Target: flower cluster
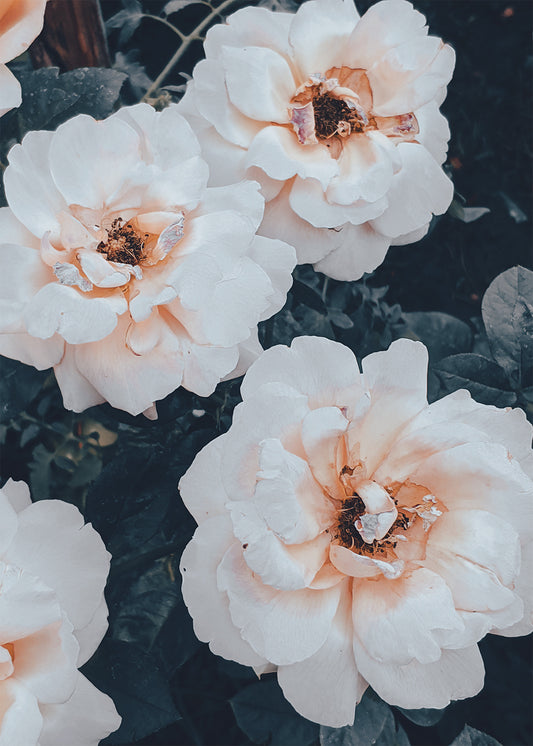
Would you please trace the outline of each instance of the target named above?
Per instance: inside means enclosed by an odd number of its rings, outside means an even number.
[[[518,636],[533,630],[531,581],[533,554],[533,430],[521,410],[504,410],[477,403],[463,390],[428,405],[426,399],[427,351],[422,344],[402,339],[363,360],[361,373],[353,353],[341,344],[320,338],[300,337],[289,347],[271,347],[249,370],[242,385],[243,403],[237,406],[230,431],[211,442],[198,455],[180,484],[182,500],[200,525],[182,557],[183,594],[194,621],[196,634],[217,654],[254,667],[258,673],[275,669],[285,695],[299,713],[319,723],[337,727],[353,722],[355,706],[368,684],[387,702],[407,708],[442,708],[452,700],[475,695],[483,686],[484,666],[476,643],[489,631]]]
[[[47,0],[29,0],[25,2],[18,0],[0,0],[0,117],[10,110],[21,105],[21,90],[20,85],[14,75],[8,69],[5,64],[24,52],[41,31],[43,24],[45,8]]]
[[[389,245],[416,241],[427,232],[432,215],[444,213],[452,200],[453,186],[442,170],[450,132],[446,120],[439,112],[455,63],[454,51],[439,39],[428,35],[424,17],[404,0],[381,0],[360,18],[351,0],[312,0],[301,5],[296,14],[274,12],[261,8],[243,8],[209,31],[205,43],[206,60],[199,61],[180,107],[194,125],[211,166],[211,184],[223,185],[245,177],[259,180],[268,203],[260,232],[295,245],[299,263],[312,262],[316,269],[338,280],[354,280],[382,263]]]
[[[280,241],[255,236],[265,206],[256,183],[250,181],[219,189],[206,187],[209,172],[192,129],[173,105],[160,114],[146,104],[122,109],[102,122],[82,114],[61,125],[56,132],[31,132],[11,150],[4,180],[9,207],[0,210],[1,310],[0,353],[42,369],[53,365],[66,407],[78,411],[105,401],[132,414],[156,415],[154,403],[181,386],[207,397],[224,376],[239,375],[260,352],[256,323],[273,315],[284,303],[295,261],[293,248]]]
[[[121,723],[111,699],[95,688],[77,669],[94,654],[107,628],[107,608],[103,593],[109,569],[110,557],[96,531],[89,525],[84,525],[83,517],[75,507],[58,500],[45,500],[32,504],[27,485],[10,480],[0,491],[0,739],[1,745],[48,746],[95,746]]]

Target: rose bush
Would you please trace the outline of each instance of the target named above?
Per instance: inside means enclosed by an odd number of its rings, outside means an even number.
[[[444,708],[451,700],[473,696],[483,687],[484,665],[476,643],[490,631],[509,636],[526,634],[532,630],[533,430],[521,410],[479,404],[463,389],[429,405],[426,400],[427,350],[421,343],[403,339],[363,360],[361,373],[354,354],[340,343],[316,337],[300,337],[289,347],[271,347],[250,367],[242,386],[243,402],[236,407],[230,431],[205,446],[179,484],[182,498],[199,525],[182,558],[183,592],[198,637],[217,654],[255,668],[258,673],[275,670],[287,700],[305,717],[331,727],[353,723],[355,707],[368,684],[387,702],[406,708]]]
[[[107,608],[104,597],[104,589],[109,569],[110,556],[97,532],[85,522],[76,507],[58,500],[44,500],[32,504],[26,483],[10,481],[0,491],[0,745],[6,746],[93,746],[119,726],[120,719],[110,698],[95,688],[77,669],[94,654],[107,628]]]
[[[194,134],[174,105],[157,114],[148,104],[122,108],[106,120],[97,121],[86,115],[75,116],[53,132],[32,132],[11,149],[4,179],[9,208],[0,209],[0,309],[0,353],[42,369],[53,365],[66,407],[78,411],[105,401],[132,414],[156,415],[153,404],[181,385],[202,396],[210,395],[221,378],[240,374],[260,352],[256,325],[283,306],[295,263],[294,250],[283,242],[255,236],[265,207],[257,183],[245,182],[218,189],[207,187],[208,169]]]
[[[21,101],[21,90],[20,85],[15,77],[9,70],[5,64],[24,52],[41,31],[43,26],[45,8],[47,0],[0,0],[0,117],[8,111],[20,105]]]
[[[415,242],[427,232],[432,215],[444,213],[452,200],[453,186],[442,170],[450,134],[446,119],[439,112],[455,63],[454,50],[437,38],[428,36],[424,16],[403,0],[382,0],[360,17],[351,0],[314,0],[302,4],[295,15],[251,7],[244,8],[208,31],[205,43],[206,59],[198,62],[180,108],[193,124],[210,165],[212,185],[223,185],[247,177],[259,180],[268,203],[260,233],[282,239],[295,246],[299,263],[312,262],[316,269],[338,280],[353,280],[376,268],[383,260],[390,244]]]

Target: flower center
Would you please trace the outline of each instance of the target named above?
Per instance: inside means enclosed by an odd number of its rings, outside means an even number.
[[[140,235],[129,223],[124,223],[120,217],[113,220],[111,227],[107,232],[107,240],[99,243],[97,247],[98,252],[106,255],[109,260],[133,266],[140,264],[144,257],[144,249],[145,241],[149,234]]]
[[[365,125],[369,123],[367,119],[366,123],[363,118],[354,107],[350,107],[344,100],[335,97],[328,93],[316,95],[312,100],[314,113],[315,134],[318,139],[328,139],[337,134],[343,137],[347,137],[353,132],[363,132]]]

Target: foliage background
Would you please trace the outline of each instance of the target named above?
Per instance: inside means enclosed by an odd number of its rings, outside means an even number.
[[[229,428],[233,408],[239,400],[239,381],[222,384],[208,400],[179,389],[158,405],[159,419],[156,423],[102,405],[78,415],[64,410],[53,374],[1,358],[0,409],[1,477],[28,480],[34,500],[58,498],[75,503],[100,533],[114,557],[107,592],[111,625],[101,648],[83,670],[94,683],[113,697],[124,724],[105,744],[244,746],[253,743],[286,746],[409,746],[488,746],[497,742],[510,746],[533,743],[531,638],[508,639],[490,635],[480,644],[487,670],[485,687],[478,697],[451,705],[444,711],[398,711],[369,693],[358,708],[354,728],[323,729],[299,717],[283,699],[273,674],[258,681],[251,670],[216,657],[194,638],[191,621],[180,595],[179,558],[196,525],[179,500],[176,484],[201,446]],[[430,349],[429,395],[432,400],[464,386],[480,401],[498,406],[519,405],[533,416],[533,274],[513,266],[531,267],[531,34],[533,7],[527,0],[420,0],[415,6],[427,16],[431,32],[452,43],[457,53],[457,68],[443,108],[453,132],[446,167],[458,193],[449,214],[435,220],[429,236],[413,246],[392,248],[380,269],[355,284],[330,281],[307,266],[299,267],[285,308],[260,329],[264,347],[289,342],[299,334],[318,334],[343,341],[361,358],[402,336],[422,339]],[[81,111],[102,118],[118,107],[146,98],[159,108],[180,97],[186,78],[202,54],[201,40],[194,41],[157,90],[149,90],[181,40],[168,24],[189,35],[211,10],[204,4],[185,1],[101,0],[113,69],[83,69],[65,73],[49,67],[34,71],[28,54],[10,65],[23,84],[24,105],[0,121],[0,160],[4,168],[8,149],[30,129],[52,129]],[[474,207],[491,210],[474,221]],[[361,13],[373,2],[361,0],[356,4]],[[268,7],[280,8],[279,0],[270,0]],[[246,4],[235,0],[230,11]]]

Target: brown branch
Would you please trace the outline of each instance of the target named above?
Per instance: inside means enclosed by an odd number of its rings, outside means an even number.
[[[44,30],[30,48],[30,55],[35,68],[57,66],[62,72],[81,67],[110,67],[110,60],[99,2],[99,0],[49,0],[46,8]]]

